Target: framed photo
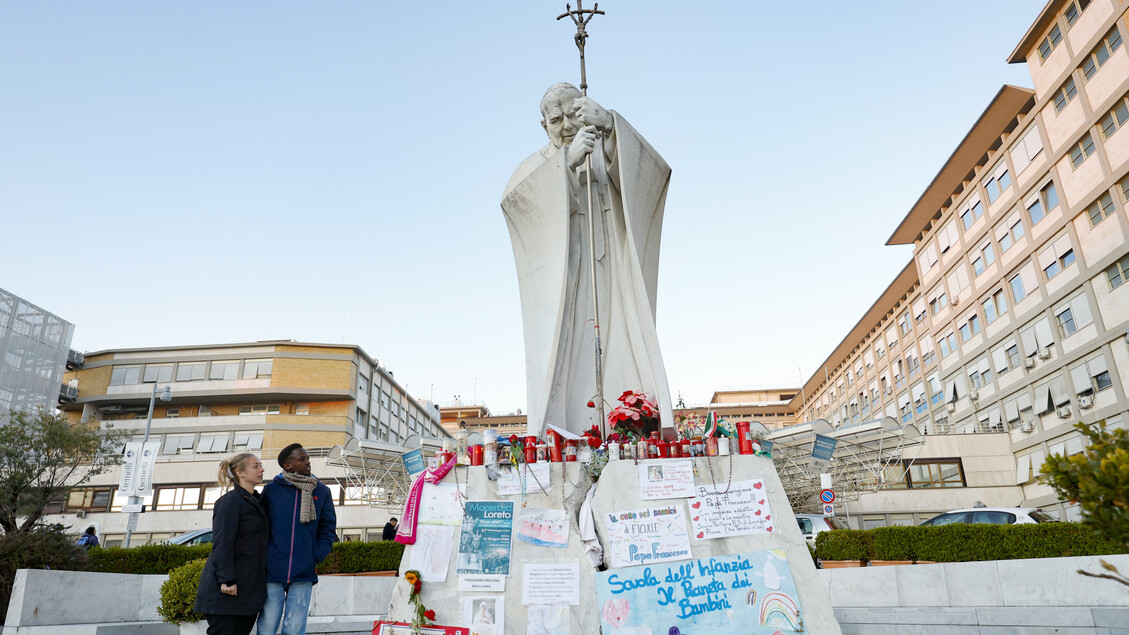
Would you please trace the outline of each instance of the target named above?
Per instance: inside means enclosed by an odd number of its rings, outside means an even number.
[[[372,631],[372,635],[413,635],[412,624],[403,622],[376,621]],[[439,625],[421,626],[421,632],[425,635],[469,635],[469,629],[464,627],[447,626]]]

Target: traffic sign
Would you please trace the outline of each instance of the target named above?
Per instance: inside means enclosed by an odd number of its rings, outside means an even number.
[[[831,504],[824,504],[823,507],[823,516],[834,516],[834,506]]]
[[[822,502],[826,504],[832,503],[836,500],[836,496],[833,490],[829,489],[824,489],[819,492],[819,497]]]

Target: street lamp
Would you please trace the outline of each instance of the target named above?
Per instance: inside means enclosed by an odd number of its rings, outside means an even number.
[[[158,384],[154,383],[153,387],[147,415],[143,445],[148,442],[149,439],[154,407],[157,396]],[[123,544],[124,549],[130,546],[132,532],[137,522],[138,512],[131,510],[128,522]],[[170,386],[165,385],[159,399],[163,402],[171,402],[171,391]],[[135,495],[130,495],[128,505],[135,506],[142,504],[142,498]]]

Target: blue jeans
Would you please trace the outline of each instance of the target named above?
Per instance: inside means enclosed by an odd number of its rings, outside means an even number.
[[[282,626],[282,635],[305,635],[307,619],[313,586],[312,582],[273,583],[267,582],[267,599],[258,619],[257,635],[277,635],[280,622]]]

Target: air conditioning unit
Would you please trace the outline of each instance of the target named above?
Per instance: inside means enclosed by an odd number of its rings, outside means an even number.
[[[979,396],[978,391],[974,390],[969,392],[969,398],[973,400],[978,400]]]
[[[957,306],[960,304],[960,300],[959,296],[954,296],[951,301],[952,306]]]
[[[1020,425],[1020,430],[1026,433],[1030,433],[1034,431],[1034,424],[1028,420],[1023,420]]]
[[[1094,403],[1093,396],[1091,395],[1082,395],[1084,396],[1079,396],[1078,401],[1079,407],[1082,409],[1088,409],[1093,407]]]
[[[1033,357],[1029,357],[1024,360],[1024,367],[1028,369],[1032,369],[1036,367],[1037,363]]]
[[[80,510],[82,509],[76,511],[76,517],[79,518],[85,518],[87,514],[88,513],[84,510]]]
[[[947,409],[949,413],[955,412],[956,408],[956,403],[957,402],[953,401],[947,403]]]
[[[887,395],[892,395],[892,389],[890,388],[886,388],[885,393]]]
[[[1071,408],[1068,406],[1064,406],[1057,409],[1057,413],[1060,418],[1068,418],[1071,416],[1072,412]]]
[[[1050,358],[1052,354],[1052,350],[1050,345],[1039,350],[1038,354],[1039,358],[1045,360]]]

